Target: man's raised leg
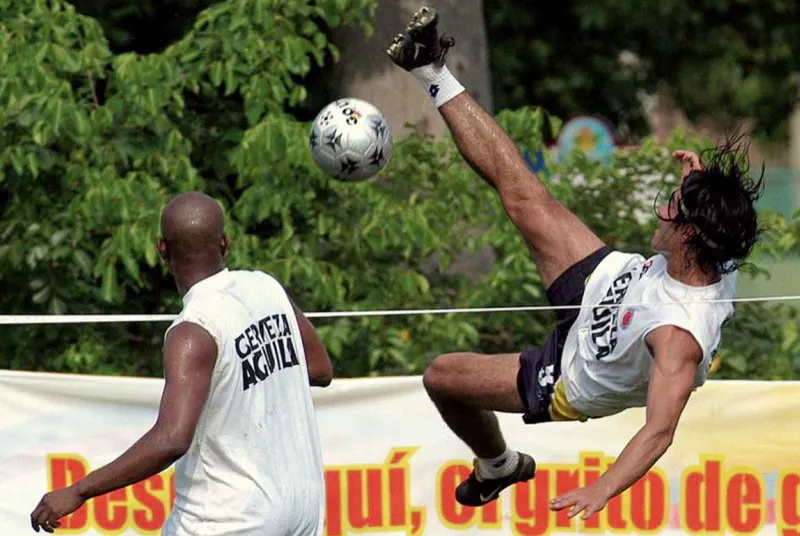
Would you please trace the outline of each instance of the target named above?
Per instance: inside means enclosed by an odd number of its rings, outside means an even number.
[[[394,63],[412,73],[422,84],[445,120],[463,157],[478,174],[497,191],[509,216],[528,243],[546,288],[569,268],[603,246],[603,242],[580,220],[551,195],[523,159],[514,143],[496,122],[464,89],[448,70],[445,61],[447,51],[455,41],[445,37],[440,38],[438,31],[438,16],[434,9],[421,8],[408,25],[405,33],[397,35],[387,51]]]

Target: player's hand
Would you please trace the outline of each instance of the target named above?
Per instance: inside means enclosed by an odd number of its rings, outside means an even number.
[[[82,506],[85,501],[77,492],[74,487],[68,487],[63,489],[57,490],[44,495],[37,506],[31,514],[31,526],[37,533],[41,527],[45,532],[51,533],[60,526],[59,519],[73,512]]]
[[[693,171],[699,171],[703,169],[699,156],[696,152],[685,150],[678,150],[673,153],[673,158],[681,162],[682,166],[682,179],[689,175]]]
[[[572,507],[569,512],[570,519],[583,512],[582,520],[585,520],[603,509],[610,498],[609,493],[601,486],[596,482],[585,487],[573,490],[550,501],[550,506],[551,510],[561,510],[568,507]]]

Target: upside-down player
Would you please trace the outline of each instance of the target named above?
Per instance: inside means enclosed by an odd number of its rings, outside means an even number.
[[[585,520],[643,476],[668,449],[689,395],[706,381],[711,361],[719,345],[722,325],[734,313],[731,302],[707,302],[734,298],[737,266],[750,254],[759,233],[754,202],[760,194],[762,181],[749,179],[746,165],[737,165],[738,150],[732,141],[712,152],[706,163],[695,153],[680,150],[673,156],[682,162],[682,183],[657,211],[660,222],[651,243],[656,254],[647,260],[640,255],[613,251],[557,200],[552,197],[520,155],[512,140],[463,88],[445,66],[445,54],[455,41],[438,35],[438,16],[434,9],[422,8],[386,50],[394,63],[417,77],[445,120],[464,159],[497,191],[509,217],[527,241],[552,305],[584,305],[582,309],[559,310],[555,330],[541,346],[501,355],[456,353],[438,356],[424,373],[424,385],[447,425],[477,456],[472,474],[455,490],[458,502],[475,507],[495,500],[505,487],[535,477],[535,462],[530,455],[508,449],[493,411],[522,413],[525,423],[577,420],[610,416],[631,407],[646,406],[646,422],[598,481],[551,500],[553,510],[571,507],[570,517],[582,512]],[[660,303],[654,306],[636,306],[643,303]]]

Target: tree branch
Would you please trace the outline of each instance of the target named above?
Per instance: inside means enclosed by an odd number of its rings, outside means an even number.
[[[92,98],[93,106],[96,110],[100,105],[99,100],[96,91],[95,80],[91,71],[87,71],[88,80],[89,80]]]

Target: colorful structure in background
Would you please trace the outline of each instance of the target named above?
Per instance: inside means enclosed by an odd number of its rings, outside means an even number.
[[[582,152],[588,159],[611,165],[613,152],[622,146],[616,144],[613,128],[606,120],[593,116],[577,116],[567,121],[560,130],[556,143],[544,148],[540,148],[533,154],[526,149],[524,156],[528,164],[535,173],[548,174],[547,161],[554,163],[564,162],[574,151]],[[758,204],[760,210],[773,210],[791,219],[800,206],[800,172],[790,168],[770,166],[766,161],[767,166],[764,171],[766,182],[764,194]],[[754,172],[760,172],[761,162],[751,162]]]
[[[590,160],[599,161],[610,164],[615,145],[615,139],[613,131],[610,125],[602,119],[591,116],[579,116],[568,121],[562,128],[559,134],[557,144],[557,153],[555,157],[557,161],[564,161],[575,151],[583,152]]]
[[[534,172],[547,174],[547,160],[545,156],[545,150],[549,153],[551,162],[563,162],[571,154],[576,151],[584,153],[588,159],[601,162],[607,164],[611,164],[612,156],[616,146],[614,134],[611,125],[603,119],[592,116],[579,116],[569,120],[561,129],[556,143],[544,149],[539,149],[533,154],[526,150],[524,156],[528,164]]]

